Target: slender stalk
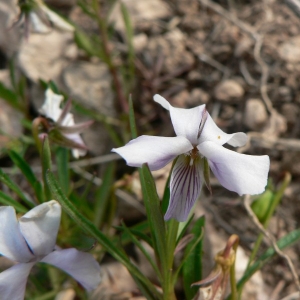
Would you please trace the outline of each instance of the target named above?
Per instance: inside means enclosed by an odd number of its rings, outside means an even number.
[[[112,60],[107,33],[107,28],[106,23],[104,19],[101,15],[101,8],[100,4],[98,0],[93,0],[92,5],[97,17],[97,21],[99,29],[99,31],[103,46],[103,50],[105,55],[106,61],[114,83],[118,99],[122,108],[125,113],[128,113],[128,104],[122,90],[121,82],[120,81],[117,70]]]
[[[268,210],[265,220],[262,224],[265,228],[267,228],[269,224],[270,220],[274,213],[274,212],[278,205],[282,197],[284,192],[291,180],[291,176],[290,173],[286,173],[283,182],[271,201],[271,204]],[[247,268],[248,268],[255,258],[262,241],[264,236],[263,233],[260,233],[255,243],[253,250],[249,259],[248,265]]]

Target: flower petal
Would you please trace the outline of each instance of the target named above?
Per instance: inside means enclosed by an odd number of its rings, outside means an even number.
[[[159,95],[155,95],[153,100],[160,104],[165,108],[169,110],[174,130],[177,136],[181,136],[185,137],[190,141],[192,145],[196,146],[198,143],[197,135],[202,117],[202,113],[206,105],[201,105],[190,109],[176,108],[170,105],[168,101]]]
[[[62,112],[61,108],[60,110],[60,105],[63,99],[63,96],[61,95],[56,94],[49,88],[48,88],[45,93],[45,101],[43,105],[40,109],[39,112],[47,117],[52,119],[53,121],[57,121],[59,118]]]
[[[19,229],[19,225],[16,217],[16,213],[13,207],[9,206],[0,207],[0,254],[12,260],[20,262],[27,262],[34,258],[34,255],[30,251],[24,238],[21,233]]]
[[[199,144],[200,144],[206,141],[210,141],[220,145],[227,143],[235,147],[239,147],[244,145],[247,141],[247,135],[244,133],[240,132],[231,134],[227,134],[220,129],[213,120],[209,114],[208,115],[202,133],[199,139]]]
[[[28,276],[31,269],[35,263],[19,263],[4,271],[0,273],[0,295],[1,300],[23,300],[25,295],[25,290]]]
[[[200,159],[200,157],[190,165],[191,157],[184,155],[180,155],[175,164],[171,175],[170,186],[170,200],[169,204],[168,209],[164,217],[166,221],[167,219],[173,218],[181,222],[185,221],[188,216],[190,211],[200,194],[203,180],[202,179],[202,169]]]
[[[132,140],[124,146],[119,148],[112,149],[112,151],[117,153],[123,157],[127,162],[128,166],[141,167],[143,163],[148,163],[150,170],[154,171],[160,169],[166,165],[171,161],[177,156],[192,150],[193,147],[187,139],[183,137],[166,137],[146,136],[144,135]]]
[[[263,156],[255,156],[236,153],[212,142],[205,142],[198,146],[198,148],[201,154],[205,156],[209,160],[209,164],[214,174],[218,179],[221,184],[229,190],[237,192],[239,195],[246,194],[259,194],[263,192],[267,184],[268,174],[270,163],[269,157],[265,155]]]
[[[59,250],[52,252],[41,260],[41,261],[52,265],[61,269],[70,275],[82,285],[86,289],[89,291],[95,289],[99,285],[100,281],[100,266],[91,254],[79,251],[73,248],[69,249]]]
[[[56,239],[60,223],[61,213],[61,206],[57,201],[53,200],[52,201],[46,202],[37,206],[32,209],[22,217],[20,218],[19,223],[20,230],[32,252],[37,256],[44,256],[48,254],[53,251],[56,241]]]

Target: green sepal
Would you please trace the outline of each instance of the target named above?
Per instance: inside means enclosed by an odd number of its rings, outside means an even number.
[[[58,128],[54,128],[53,130],[52,128],[48,134],[50,140],[54,143],[60,146],[70,148],[74,148],[78,149],[87,150],[87,149],[84,145],[80,144],[77,143],[70,139],[69,139],[64,135],[61,132]]]
[[[212,191],[210,183],[210,169],[208,161],[206,157],[204,157],[202,158],[203,162],[203,170],[204,180],[207,187],[210,192],[211,195],[212,193]]]

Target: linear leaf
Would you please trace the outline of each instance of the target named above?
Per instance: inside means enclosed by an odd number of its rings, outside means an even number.
[[[67,213],[78,225],[81,228],[96,239],[105,249],[108,252],[118,261],[122,263],[128,270],[131,274],[146,286],[148,287],[152,294],[152,299],[161,299],[161,295],[149,280],[149,279],[145,277],[137,267],[131,263],[131,262],[124,252],[117,248],[114,243],[107,238],[101,231],[97,229],[95,225],[89,220],[83,216],[67,198],[63,193],[52,173],[47,172],[46,176],[48,184],[56,200],[60,202],[64,209]]]

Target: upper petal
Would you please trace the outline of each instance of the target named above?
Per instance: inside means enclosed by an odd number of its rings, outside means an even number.
[[[63,96],[61,95],[56,94],[49,88],[48,88],[45,93],[45,101],[43,105],[40,109],[39,111],[47,117],[52,119],[53,121],[57,121],[59,118],[62,112],[60,105],[63,99]]]
[[[4,271],[0,273],[0,300],[24,300],[25,290],[28,276],[31,269],[34,263],[19,263]]]
[[[221,184],[229,190],[237,192],[239,195],[246,194],[259,194],[263,192],[267,183],[270,161],[268,156],[255,156],[236,153],[212,142],[205,142],[198,146],[198,148],[202,155],[208,158],[210,166],[214,174],[218,179]]]
[[[89,290],[93,290],[99,285],[100,281],[100,266],[91,254],[79,251],[73,248],[69,249],[59,250],[52,252],[41,260],[41,262],[45,262],[55,266],[61,269],[70,275],[82,285],[85,289]]]
[[[174,130],[177,136],[183,136],[187,138],[193,145],[197,145],[198,141],[197,136],[202,118],[202,113],[206,105],[201,105],[190,109],[176,108],[170,105],[168,101],[159,95],[155,95],[153,100],[160,104],[165,108],[169,110]]]
[[[117,153],[123,157],[127,162],[128,166],[141,167],[143,163],[148,163],[150,170],[154,171],[159,169],[165,166],[177,156],[181,154],[189,151],[193,148],[190,142],[186,138],[178,136],[179,137],[167,137],[145,136],[141,136],[131,141],[123,147],[111,149],[112,151]]]
[[[202,143],[206,141],[210,141],[216,143],[220,145],[227,143],[235,147],[239,147],[244,145],[247,141],[247,135],[244,133],[240,132],[231,134],[227,134],[220,129],[213,120],[209,114],[208,115],[202,133],[199,139],[199,144]]]
[[[195,161],[191,163],[191,156],[182,155],[178,157],[178,158],[175,164],[171,175],[170,186],[170,199],[168,208],[166,213],[164,217],[166,221],[167,220],[173,218],[183,223],[187,218],[191,209],[196,201],[200,194],[201,189],[203,180],[202,179],[202,170],[201,166],[200,157]]]
[[[53,251],[56,241],[56,239],[60,223],[61,213],[61,206],[57,201],[53,200],[52,201],[46,202],[37,206],[32,209],[22,217],[20,218],[19,223],[20,230],[32,252],[37,256],[44,256],[48,254]]]
[[[30,251],[24,238],[21,233],[19,229],[19,225],[16,217],[16,213],[13,207],[9,206],[0,207],[0,254],[12,260],[20,262],[27,262],[34,258],[33,254]]]

